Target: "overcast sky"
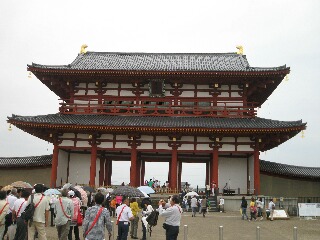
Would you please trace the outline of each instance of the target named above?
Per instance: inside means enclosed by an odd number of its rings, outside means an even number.
[[[298,166],[320,167],[319,154],[317,153],[320,135],[320,99],[319,95],[320,77],[320,1],[278,1],[162,1],[113,1],[109,4],[104,1],[30,1],[4,1],[0,3],[0,134],[0,157],[45,155],[52,153],[52,145],[16,128],[9,132],[6,120],[11,114],[26,115],[40,115],[58,112],[58,97],[34,77],[28,78],[27,65],[33,62],[43,64],[70,64],[76,57],[82,44],[88,44],[88,51],[117,52],[162,52],[189,53],[236,52],[235,45],[244,45],[244,51],[251,66],[258,67],[272,67],[287,64],[291,69],[288,81],[283,81],[269,98],[258,112],[258,116],[276,120],[293,121],[301,119],[308,124],[304,139],[300,134],[276,148],[260,154],[260,159]],[[203,185],[205,165],[183,164],[182,181],[188,181],[195,185]],[[146,178],[155,177],[162,181],[166,181],[167,171],[160,172],[156,164],[147,164]],[[129,176],[129,162],[115,164],[113,179],[115,183],[130,180],[120,178],[120,167],[124,165]]]

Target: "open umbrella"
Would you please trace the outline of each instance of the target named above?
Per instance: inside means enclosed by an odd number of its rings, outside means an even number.
[[[121,195],[119,196],[136,197],[144,197],[144,195],[139,189],[129,186],[120,186],[116,188],[111,194],[116,196]]]
[[[30,184],[26,182],[22,181],[17,181],[10,184],[11,185],[14,187],[19,188],[32,188],[34,187]]]
[[[93,187],[89,186],[83,186],[82,188],[86,191],[90,192],[91,193],[95,192],[95,189]]]
[[[79,186],[75,186],[74,188],[80,192],[82,201],[84,202],[88,202],[88,198],[87,194],[85,190]]]
[[[15,188],[11,185],[8,185],[4,187],[0,190],[3,191],[7,191],[13,189],[11,188]]]
[[[74,192],[77,198],[78,197],[81,201],[82,199],[82,197],[80,191],[74,187],[70,186],[69,189],[73,191],[74,191]]]
[[[56,195],[61,195],[60,191],[59,191],[56,189],[47,189],[44,193],[45,196]]]
[[[149,198],[149,195],[143,191],[140,190],[144,196],[142,197],[146,198]]]
[[[189,192],[185,195],[185,197],[188,196],[186,197],[191,196],[199,196],[198,193],[197,193],[193,191]]]
[[[148,186],[141,186],[136,189],[139,189],[141,191],[146,193],[147,194],[151,194],[156,192],[150,187]]]
[[[73,186],[72,185],[71,183],[65,183],[67,184],[63,184],[65,185],[61,188],[66,189],[68,189]]]

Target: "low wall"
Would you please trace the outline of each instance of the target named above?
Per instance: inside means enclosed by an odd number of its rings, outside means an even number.
[[[29,183],[32,185],[38,183],[42,183],[46,185],[44,186],[49,186],[50,184],[51,170],[51,166],[47,168],[35,169],[28,168],[20,169],[0,169],[0,186],[5,186],[10,184],[16,181],[24,181]]]

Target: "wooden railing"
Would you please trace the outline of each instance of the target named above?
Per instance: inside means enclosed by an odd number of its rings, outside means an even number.
[[[85,103],[77,103],[71,104],[64,102],[60,103],[60,113],[67,114],[96,114],[119,115],[139,115],[148,116],[146,115],[155,116],[207,116],[216,117],[247,118],[256,117],[256,103],[246,103],[246,105],[240,106],[241,102],[238,101],[234,102],[220,102],[216,103],[208,102],[180,102],[177,104],[170,102],[148,102],[148,104],[142,102],[136,103],[125,101],[113,101],[99,105],[96,100],[89,100]]]

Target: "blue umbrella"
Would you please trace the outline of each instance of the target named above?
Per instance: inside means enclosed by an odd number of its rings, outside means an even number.
[[[44,193],[44,195],[48,196],[51,195],[60,195],[61,193],[56,189],[47,189]]]
[[[156,192],[150,187],[148,186],[141,186],[136,189],[138,189],[143,192],[147,194],[151,194]]]

